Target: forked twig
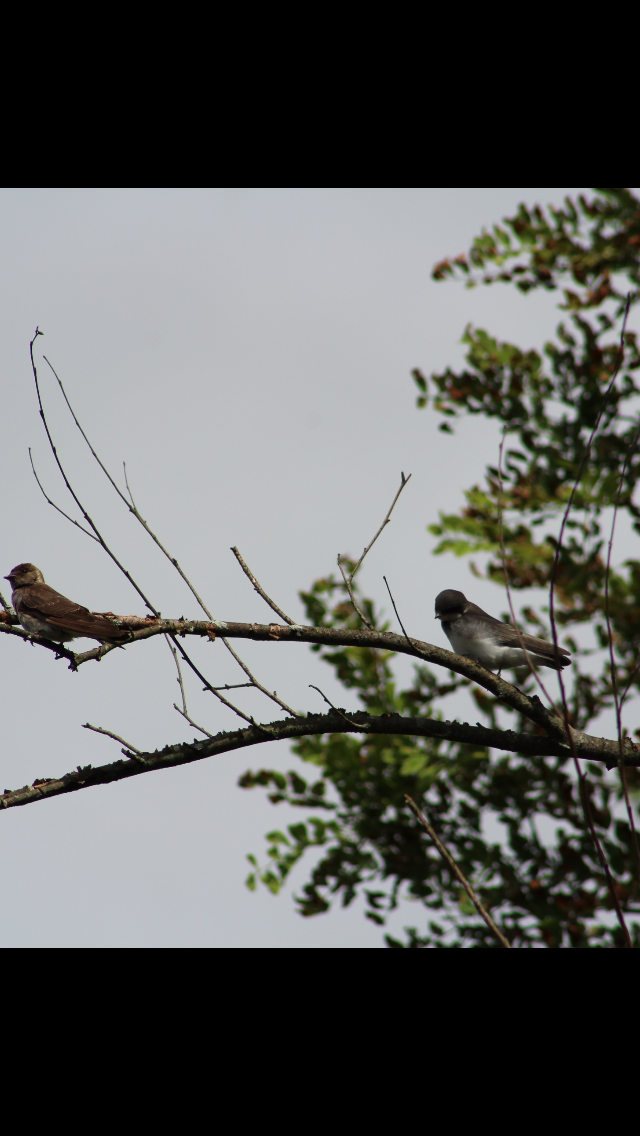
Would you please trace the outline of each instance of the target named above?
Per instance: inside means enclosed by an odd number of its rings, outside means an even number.
[[[412,475],[405,476],[401,471],[401,484],[385,517],[380,527],[371,541],[364,549],[358,561],[348,576],[345,572],[342,563],[340,554],[338,554],[337,563],[354,609],[367,628],[373,630],[372,625],[357,603],[353,591],[352,584],[355,575],[370,550],[386,526],[390,521],[392,512],[401,493]]]
[[[270,608],[284,620],[288,625],[294,625],[294,621],[283,612],[266,593],[253,574],[244,560],[237,547],[233,546],[231,549],[239,563],[242,569],[252,583],[256,592],[263,598]]]
[[[431,838],[440,854],[461,884],[465,889],[476,909],[503,948],[512,949],[511,944],[482,904],[474,889],[429,822],[424,814],[409,795],[405,795],[405,800],[416,818]]]
[[[177,681],[179,683],[183,707],[182,711],[174,702],[173,707],[198,731],[211,738],[214,736],[205,729],[194,722],[189,715],[187,706],[185,689],[178,654],[176,648],[169,642],[169,638],[165,634],[164,638],[173,656],[177,671],[178,676]]]

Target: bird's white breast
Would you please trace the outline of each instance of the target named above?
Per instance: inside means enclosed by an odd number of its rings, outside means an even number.
[[[488,669],[494,670],[522,665],[526,663],[524,652],[519,648],[503,646],[498,644],[491,636],[483,639],[473,638],[467,638],[456,631],[455,624],[444,625],[445,629],[452,647],[455,653],[475,659]]]

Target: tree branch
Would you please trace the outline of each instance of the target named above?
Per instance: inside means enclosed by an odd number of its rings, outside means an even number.
[[[329,713],[252,725],[234,732],[221,732],[209,740],[170,745],[154,752],[143,752],[138,755],[140,762],[125,760],[94,768],[89,764],[58,778],[37,778],[33,785],[16,790],[7,790],[0,798],[0,809],[19,806],[81,789],[122,780],[156,770],[172,768],[269,741],[298,739],[305,736],[344,733],[358,733],[423,737],[502,750],[528,756],[570,757],[570,750],[554,739],[538,735],[522,734],[460,723],[426,718],[410,718],[395,714],[377,716],[358,711],[349,714],[339,707]],[[580,755],[590,760],[617,763],[617,741],[606,742],[583,735],[584,742],[577,745]],[[626,765],[640,766],[640,753],[625,758]]]
[[[406,794],[405,799],[410,809],[420,824],[431,838],[440,854],[456,877],[465,889],[476,909],[503,948],[511,949],[511,945],[482,904],[479,898],[464,874],[423,813],[410,796]]]
[[[304,627],[296,625],[228,623],[217,621],[215,626],[221,626],[227,638],[239,638],[265,642],[304,642],[332,646],[355,646],[401,653],[444,667],[475,682],[523,716],[544,729],[550,738],[560,743],[560,749],[552,751],[558,755],[570,744],[563,723],[547,709],[536,695],[527,696],[516,687],[471,660],[425,642],[378,630]],[[128,616],[114,618],[114,625],[132,630],[130,645],[140,640],[168,633],[184,658],[208,689],[220,696],[187,656],[175,637],[190,635],[208,637],[214,625],[203,621],[169,620]],[[601,760],[616,766],[619,754],[618,742],[594,737],[570,727],[577,755],[592,760]],[[100,659],[115,649],[113,644],[107,644],[76,656],[67,651],[65,657],[70,656],[74,668],[88,661]],[[56,644],[30,637],[22,630],[0,622],[0,633],[13,634],[54,651],[61,650]],[[625,764],[638,765],[640,750],[627,736],[624,740]],[[225,700],[221,700],[247,721],[255,722]],[[509,732],[497,731],[496,738],[506,737]],[[501,748],[499,739],[494,747]]]

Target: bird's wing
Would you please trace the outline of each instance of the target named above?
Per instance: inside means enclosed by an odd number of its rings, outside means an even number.
[[[100,616],[95,616],[86,608],[68,599],[46,584],[35,584],[27,588],[22,589],[19,598],[19,609],[38,615],[53,625],[65,630],[93,637],[117,639],[127,637],[128,633],[117,628],[108,620]]]
[[[474,615],[482,617],[482,619],[494,624],[502,627],[509,626],[504,624],[499,620],[483,610],[477,605],[468,601],[464,609],[464,613],[466,616],[470,616]]]
[[[501,637],[503,645],[515,647],[523,646],[526,651],[551,660],[556,660],[556,648],[553,643],[533,636],[517,632],[515,628],[503,623],[501,627]],[[568,660],[571,653],[558,645],[557,652],[561,659],[564,655]]]

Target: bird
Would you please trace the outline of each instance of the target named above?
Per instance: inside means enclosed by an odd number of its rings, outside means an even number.
[[[495,618],[467,599],[461,591],[448,589],[439,593],[435,601],[435,618],[440,620],[444,631],[455,652],[481,663],[486,669],[496,670],[527,665],[528,660],[535,665],[560,670],[571,663],[570,652],[545,640],[516,631],[514,627]]]
[[[77,637],[93,638],[103,642],[118,642],[130,638],[130,633],[117,627],[107,619],[68,599],[45,583],[42,572],[32,563],[26,562],[15,566],[6,577],[12,585],[12,602],[21,625],[29,633],[60,643],[65,643]]]

